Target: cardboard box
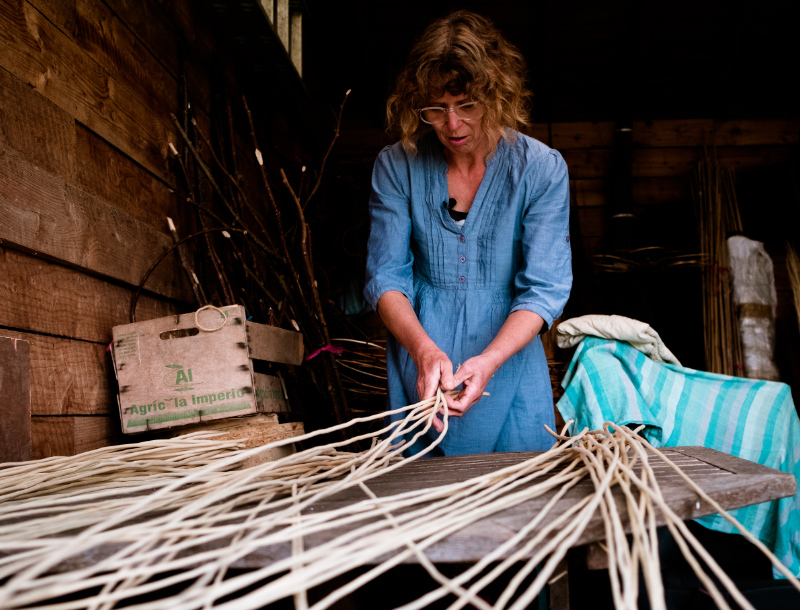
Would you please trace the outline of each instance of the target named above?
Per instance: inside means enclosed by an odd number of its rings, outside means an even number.
[[[279,378],[254,372],[252,359],[299,365],[303,359],[302,334],[247,321],[244,307],[237,305],[124,325],[113,327],[112,357],[121,392],[118,398],[123,433],[127,434],[261,412],[278,412],[288,410],[284,389]]]

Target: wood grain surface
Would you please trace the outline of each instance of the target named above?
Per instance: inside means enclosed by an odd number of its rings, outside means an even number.
[[[635,147],[645,148],[717,146],[722,147],[762,146],[790,145],[798,141],[799,120],[739,120],[687,119],[677,120],[634,121],[632,128]],[[607,149],[613,146],[616,124],[612,122],[575,122],[571,123],[553,123],[551,127],[552,147],[559,149]]]
[[[14,250],[0,247],[0,293],[5,295],[0,301],[0,325],[24,331],[43,333],[107,345],[111,342],[112,326],[129,323],[129,309],[133,290],[119,286],[69,268]],[[142,294],[137,305],[137,317],[146,320],[186,311],[197,306],[180,304]]]
[[[66,112],[119,148],[157,175],[170,180],[166,161],[168,142],[177,142],[172,126],[163,122],[116,80],[34,7],[24,0],[12,0],[0,4],[0,65]]]
[[[99,198],[66,183],[62,180],[34,167],[13,153],[0,149],[0,242],[92,272],[136,286],[152,263],[173,242],[169,236],[145,224]],[[148,281],[146,288],[163,295],[185,300],[191,300],[189,287],[175,260],[167,260],[157,268]]]
[[[33,445],[32,459],[38,459],[55,456],[69,456],[114,444],[117,439],[119,423],[117,419],[107,416],[40,417],[32,417],[31,426]]]
[[[110,76],[160,118],[161,122],[169,120],[169,112],[174,112],[178,105],[178,82],[145,46],[138,41],[133,33],[105,3],[89,0],[29,0],[32,6],[38,10]]]
[[[75,132],[75,122],[72,116],[52,103],[5,69],[0,68],[0,146],[17,152],[33,165],[68,181],[72,179],[74,174],[76,137]]]
[[[679,447],[663,450],[666,455],[677,464],[709,495],[727,510],[793,495],[797,489],[794,476],[710,449],[694,447]],[[536,456],[539,452],[523,453],[501,453],[422,459],[366,483],[370,490],[379,497],[393,494],[451,484],[493,472]],[[425,554],[431,561],[439,563],[474,563],[509,539],[532,519],[555,492],[550,492],[537,499],[517,505],[479,520],[426,549]],[[650,461],[670,508],[686,521],[714,513],[711,506],[699,501],[697,496],[669,466],[657,460]],[[291,551],[289,543],[260,548],[234,563],[233,568],[257,569],[289,556]],[[546,519],[529,535],[533,535],[577,501],[595,492],[591,482],[583,481],[570,490],[552,509]],[[359,488],[354,488],[320,500],[308,508],[309,513],[337,509],[368,498]],[[74,569],[90,566],[120,549],[120,545],[104,545],[70,558],[68,569]],[[605,531],[599,509],[574,546],[581,546],[604,539]],[[303,539],[305,549],[312,548],[365,523],[359,522],[334,530],[326,530]],[[623,523],[627,524],[625,502],[621,492],[615,488],[614,493]],[[198,548],[197,552],[218,548],[227,541],[223,540]],[[377,564],[389,557],[380,557],[371,562]],[[659,513],[656,521],[661,526],[664,522]],[[413,556],[405,562],[416,563]]]
[[[31,415],[73,415],[106,414],[117,411],[116,400],[110,386],[113,375],[109,356],[104,345],[3,329],[0,333],[5,336],[26,341],[30,344],[31,390]]]
[[[79,123],[76,127],[75,178],[70,183],[89,193],[96,195],[158,231],[166,231],[166,217],[172,217],[183,236],[194,232],[196,214],[187,202],[181,199],[170,186],[149,172]]]
[[[30,382],[30,362],[29,343],[18,339],[0,336],[0,464],[7,462],[27,461],[31,459],[31,405]]]
[[[727,510],[789,496],[796,492],[796,483],[792,475],[705,448],[681,447],[663,451],[706,492]],[[368,483],[370,490],[378,496],[382,496],[450,484],[495,471],[538,454],[532,453],[506,453],[422,459]],[[432,561],[446,563],[475,562],[519,531],[551,497],[552,493],[500,512],[472,524],[427,549],[426,554]],[[712,514],[714,510],[704,502],[698,502],[697,496],[669,466],[653,458],[651,463],[663,492],[671,508],[685,521]],[[237,567],[257,568],[289,555],[289,549],[287,545],[263,548],[238,562]],[[545,526],[578,500],[594,492],[590,481],[583,481],[570,490],[554,507],[541,526]],[[317,502],[311,511],[330,510],[368,498],[360,489],[354,488]],[[580,546],[604,539],[604,527],[598,511],[574,546]],[[324,531],[304,539],[306,549],[321,544],[345,530]],[[623,495],[616,489],[615,494],[621,515],[626,515]],[[665,522],[659,513],[657,520],[659,526]]]
[[[247,322],[247,339],[250,357],[254,359],[297,365],[302,364],[304,355],[303,337],[300,333],[262,324]]]

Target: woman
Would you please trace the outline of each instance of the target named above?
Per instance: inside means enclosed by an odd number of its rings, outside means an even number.
[[[387,325],[388,404],[392,409],[432,397],[440,385],[445,391],[464,385],[457,397],[446,397],[450,413],[449,430],[440,447],[445,455],[507,451],[545,450],[553,443],[542,424],[554,425],[553,401],[547,364],[540,336],[559,316],[568,297],[572,281],[569,236],[569,197],[567,167],[559,153],[513,129],[527,123],[529,93],[524,86],[526,74],[523,56],[483,16],[461,10],[431,24],[417,42],[387,104],[388,126],[399,128],[402,141],[381,151],[374,166],[370,204],[371,223],[365,296]],[[424,437],[406,452],[412,455],[431,443]],[[444,426],[437,417],[433,424],[438,432]],[[462,365],[454,374],[453,363]]]

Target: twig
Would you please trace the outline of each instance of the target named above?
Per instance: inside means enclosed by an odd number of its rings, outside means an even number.
[[[273,209],[286,264],[289,270],[298,292],[300,298],[305,309],[309,310],[308,304],[301,284],[299,276],[292,262],[291,257],[286,241],[281,219],[281,215],[267,176],[257,138],[251,113],[245,97],[243,96],[244,107],[248,118],[256,156],[263,182]]]
[[[182,128],[177,118],[174,114],[170,114],[170,118],[184,141],[184,143],[192,153],[195,161],[202,171],[209,183],[225,205],[238,225],[244,229],[245,225],[236,211],[224,195],[211,174],[210,170],[203,160],[185,132]],[[266,245],[251,232],[249,232],[250,238],[257,244],[259,248],[273,256],[279,257],[279,255]],[[266,229],[261,222],[257,214],[253,214],[256,221],[259,225],[264,235],[268,238]]]
[[[323,158],[317,178],[317,181],[302,207],[304,209],[316,193],[320,186],[326,162],[338,138],[340,131],[340,125],[344,107],[348,97],[352,89],[348,89],[342,102],[340,107],[334,134],[334,136]]]
[[[218,227],[203,230],[183,238],[176,242],[159,256],[145,273],[136,290],[131,300],[130,309],[130,319],[131,323],[135,322],[135,309],[140,294],[147,280],[158,265],[174,250],[184,243],[201,235],[213,232],[235,232],[247,234],[247,230],[229,227]]]
[[[203,306],[207,304],[207,299],[196,275],[189,265],[184,252],[181,248],[176,248],[179,258],[182,267],[195,295],[196,300],[199,306]],[[173,239],[173,243],[178,243],[180,239],[173,221],[170,217],[167,217],[168,226]]]

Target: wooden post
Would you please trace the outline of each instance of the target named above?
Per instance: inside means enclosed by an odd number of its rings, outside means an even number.
[[[269,21],[270,25],[274,25],[274,0],[259,0],[259,4],[260,4],[263,10]]]
[[[301,78],[302,76],[302,18],[303,16],[301,11],[292,11],[290,21],[290,44],[289,48],[291,60]]]
[[[14,338],[0,337],[0,463],[26,461],[31,459],[31,404],[30,381],[30,358],[28,342]]]
[[[549,595],[549,610],[569,610],[570,606],[569,597],[569,580],[568,561],[566,556],[557,566],[547,584]]]
[[[289,50],[290,41],[289,24],[290,19],[289,8],[289,0],[277,0],[276,13],[276,31],[280,39],[287,51]]]

